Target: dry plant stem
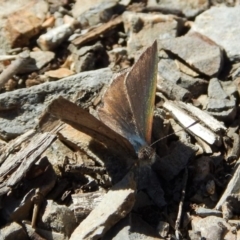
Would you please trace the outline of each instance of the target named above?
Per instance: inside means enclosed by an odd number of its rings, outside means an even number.
[[[91,30],[87,33],[73,40],[72,43],[77,46],[81,46],[86,43],[95,39],[99,38],[100,35],[105,33],[112,29],[113,29],[122,23],[122,18],[123,17],[119,16],[114,19]]]
[[[223,132],[221,133],[225,133],[227,129],[223,124],[209,114],[205,111],[202,110],[196,107],[191,104],[187,103],[179,102],[180,106],[184,107],[186,109],[199,119],[204,123],[213,131],[216,133]]]
[[[2,88],[9,79],[15,74],[19,72],[28,62],[30,58],[30,54],[28,50],[25,51],[19,54],[17,59],[10,64],[0,75],[0,88]]]
[[[36,228],[36,225],[37,217],[40,207],[40,205],[42,201],[43,195],[41,193],[39,188],[37,188],[35,192],[35,194],[32,198],[31,200],[34,202],[34,206],[32,220],[32,224],[31,222],[32,228]]]
[[[179,234],[179,229],[182,213],[183,204],[185,199],[186,187],[188,176],[188,170],[186,167],[185,169],[183,181],[183,183],[182,196],[179,204],[179,208],[177,217],[175,225],[175,231],[176,239],[180,239]]]
[[[165,101],[165,103],[163,105],[164,108],[169,111],[174,118],[185,128],[190,125],[194,123],[196,120],[183,109],[177,105],[177,102],[167,101]],[[220,137],[207,128],[198,123],[189,128],[189,131],[196,136],[207,142],[207,143],[211,145],[214,144],[217,146],[221,146],[222,142]]]

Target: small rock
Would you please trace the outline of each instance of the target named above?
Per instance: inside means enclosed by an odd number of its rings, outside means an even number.
[[[166,59],[167,58],[161,58],[158,64],[158,72],[161,76],[163,78],[166,80],[173,82],[183,88],[187,89],[195,98],[202,94],[206,92],[208,84],[208,81],[205,80],[200,78],[195,78],[188,75],[179,71],[176,62],[170,58]]]
[[[200,1],[190,0],[163,0],[159,1],[155,0],[148,0],[148,6],[157,6],[168,9],[174,9],[181,10],[187,18],[192,18],[194,17],[205,10],[209,7],[209,1],[205,0]]]
[[[192,230],[195,232],[200,232],[201,236],[207,240],[219,239],[223,239],[223,237],[225,234],[227,230],[227,223],[223,218],[212,216],[208,216],[210,217],[202,218],[204,219],[197,217],[193,217],[192,224]]]
[[[27,235],[22,227],[22,226],[15,222],[12,222],[12,223],[8,225],[1,229],[0,230],[0,235],[1,239],[6,240],[17,240],[15,239],[27,240],[29,239]]]
[[[66,77],[67,77],[74,74],[74,72],[66,68],[58,68],[60,69],[47,71],[46,70],[45,75],[52,78],[59,79]]]
[[[32,226],[31,225],[26,222],[28,221],[23,221],[23,223],[27,232],[30,239],[43,240],[49,239],[54,240],[68,240],[68,237],[63,234],[52,231],[49,231],[38,228],[32,228]]]
[[[236,88],[232,87],[226,87],[232,85],[226,84],[225,87],[227,89],[231,95],[228,95],[224,90],[221,83],[218,79],[214,78],[215,79],[211,79],[209,84],[208,91],[209,100],[206,106],[206,109],[208,112],[219,120],[224,121],[229,121],[234,119],[236,114],[236,99],[234,95],[238,95],[236,93]]]
[[[177,36],[178,30],[181,30],[183,21],[170,15],[154,14],[137,13],[125,11],[122,16],[123,18],[125,32],[129,34],[129,39],[127,43],[128,50],[130,56],[136,55],[136,52],[140,50],[144,47],[152,44],[154,39],[169,39],[173,38]]]
[[[79,15],[78,16],[77,11],[73,10],[74,13],[74,17],[78,20],[81,25],[82,28],[86,28],[97,25],[97,24],[102,23],[108,22],[112,17],[114,15],[118,15],[123,12],[125,6],[121,6],[116,0],[112,0],[110,1],[101,1],[97,6],[96,4]],[[83,4],[81,1],[81,5],[80,9],[82,9]],[[86,4],[87,7],[91,4]]]
[[[235,117],[237,112],[236,105],[236,99],[232,97],[229,99],[216,99],[210,98],[208,101],[208,103],[206,109],[209,113],[217,119],[221,121],[232,121]]]
[[[226,99],[228,97],[224,90],[223,89],[221,85],[219,80],[216,78],[214,78],[209,81],[208,92],[208,94],[209,98],[220,99]]]
[[[106,51],[102,44],[97,42],[95,45],[91,46],[85,46],[78,49],[74,46],[72,44],[69,48],[73,55],[74,68],[75,72],[81,72],[86,71],[93,70],[97,68],[107,67],[108,65],[108,56]]]
[[[157,227],[157,229],[159,233],[160,236],[164,238],[166,238],[168,234],[169,230],[169,224],[166,222],[160,221]]]
[[[48,5],[45,1],[41,0],[39,1],[33,1],[25,6],[25,7],[9,15],[8,16],[6,24],[6,32],[7,30],[6,36],[8,36],[8,40],[10,41],[12,47],[23,47],[28,45],[29,43],[30,38],[37,35],[39,32],[42,24],[45,18],[46,14],[48,10]]]
[[[46,205],[43,211],[44,211],[40,221],[39,226],[40,227],[47,229],[51,229],[55,231],[55,232],[59,232],[62,233],[67,236],[70,236],[77,224],[75,220],[74,213],[67,207],[63,205],[59,205],[53,201],[51,200],[47,200]]]
[[[102,3],[107,0],[91,0],[93,1],[85,0],[76,0],[75,3],[72,8],[72,13],[75,19],[76,18],[78,17],[86,11],[92,8],[96,7],[96,5],[98,5]]]
[[[182,37],[174,38],[169,39],[160,41],[160,46],[165,50],[167,50],[178,56],[188,64],[193,67],[193,69],[200,73],[210,76],[218,75],[221,69],[223,62],[222,52],[219,46],[218,46],[213,42],[209,39],[200,34],[196,33],[192,33],[186,35]]]
[[[54,25],[55,20],[54,16],[52,16],[48,18],[42,23],[41,27],[43,28],[47,28],[55,26]]]
[[[206,36],[220,46],[224,48],[228,57],[232,61],[240,61],[240,47],[239,43],[240,33],[238,24],[240,20],[239,10],[240,12],[240,6],[231,7],[221,6],[217,7],[212,7],[201,14],[197,16],[192,26],[192,30],[200,33]]]
[[[118,223],[104,235],[103,240],[113,240],[111,239],[118,240],[131,240],[135,239],[154,240],[158,240],[160,239],[158,234],[155,229],[143,220],[136,214],[131,213],[125,218]]]
[[[209,209],[201,207],[198,207],[195,212],[196,212],[196,215],[202,217],[213,216],[222,217],[222,212],[214,209]]]
[[[41,35],[37,40],[37,42],[40,48],[45,51],[51,50],[57,47],[73,33],[76,26],[74,21],[73,23],[70,23],[62,24],[59,26],[52,29],[46,33]]]

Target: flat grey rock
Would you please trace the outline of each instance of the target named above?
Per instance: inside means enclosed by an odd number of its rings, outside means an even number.
[[[167,81],[172,82],[183,88],[188,90],[194,97],[198,97],[200,95],[205,93],[207,89],[208,83],[208,81],[200,78],[195,78],[184,73],[179,71],[179,70],[174,60],[169,58],[161,58],[158,64],[158,72],[163,79]]]
[[[124,9],[124,7],[119,4],[116,0],[112,0],[110,1],[103,1],[97,4],[91,6],[90,8],[78,15],[77,13],[78,12],[73,9],[74,14],[77,19],[80,23],[83,28],[85,28],[109,21],[112,17],[114,15],[116,15],[122,13]],[[82,7],[83,3],[82,5],[81,3],[81,9]]]
[[[197,16],[192,26],[192,30],[200,33],[208,37],[212,40],[217,44],[224,48],[229,59],[232,60],[236,60],[236,61],[240,59],[240,46],[239,42],[240,34],[239,24],[240,20],[240,6],[230,7],[222,6],[217,7],[213,7],[206,11],[201,14],[202,15]]]
[[[12,139],[24,133],[28,130],[34,128],[40,115],[51,101],[58,96],[62,96],[70,100],[77,98],[85,98],[85,102],[89,101],[96,91],[101,89],[103,85],[109,82],[112,76],[111,70],[107,68],[98,70],[85,72],[74,75],[55,82],[49,82],[26,89],[21,89],[0,94],[0,138],[7,140]]]
[[[41,222],[39,223],[39,227],[45,229],[50,229],[56,232],[63,233],[64,235],[69,237],[77,225],[76,219],[75,219],[73,211],[71,211],[68,207],[63,205],[59,205],[55,202],[52,200],[47,200],[43,210],[44,212],[42,216],[41,217]]]
[[[208,90],[208,94],[209,98],[220,99],[226,99],[228,96],[223,89],[220,82],[217,78],[212,78],[209,83]]]
[[[179,18],[174,17],[170,15],[156,14],[137,13],[125,11],[122,15],[123,19],[124,26],[125,32],[129,33],[129,39],[127,43],[128,50],[129,56],[137,56],[136,52],[139,52],[143,48],[152,44],[155,39],[168,39],[176,37],[178,33],[183,27],[183,20]]]
[[[148,6],[156,6],[156,5],[163,8],[174,9],[181,10],[185,16],[189,18],[194,17],[201,12],[207,9],[209,5],[209,1],[205,0],[200,1],[190,0],[163,0],[159,1],[153,0],[148,0]]]
[[[179,57],[196,71],[202,74],[209,76],[217,76],[221,70],[223,62],[222,52],[219,46],[217,45],[209,39],[200,34],[196,33],[191,33],[181,37],[163,40],[159,42],[161,47],[165,50],[169,51]]]
[[[29,239],[29,238],[25,232],[22,226],[19,224],[15,222],[12,222],[12,223],[4,227],[0,230],[0,235],[1,239],[6,240],[11,240],[20,239],[25,240]]]

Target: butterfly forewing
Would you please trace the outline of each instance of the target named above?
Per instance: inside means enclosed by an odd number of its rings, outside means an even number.
[[[125,138],[133,145],[136,154],[142,146],[150,143],[153,112],[153,107],[155,95],[157,64],[157,47],[156,42],[147,49],[140,57],[133,67],[128,73],[124,73],[115,78],[108,89],[103,98],[103,106],[99,108],[98,112],[100,120],[105,124]]]
[[[157,66],[158,60],[157,49],[157,45],[156,40],[151,47],[146,49],[144,53],[140,57],[126,77],[125,82],[126,89],[128,93],[127,95],[129,99],[131,109],[137,130],[136,130],[141,138],[143,138],[149,145],[151,142],[151,136],[153,116],[154,104],[156,88],[157,76]]]

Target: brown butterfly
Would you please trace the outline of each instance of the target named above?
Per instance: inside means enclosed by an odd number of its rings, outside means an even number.
[[[102,99],[103,104],[97,109],[98,119],[85,110],[73,103],[60,97],[52,102],[47,109],[48,113],[100,141],[108,144],[113,148],[118,148],[126,154],[138,160],[135,161],[136,165],[148,165],[148,167],[138,170],[140,176],[140,185],[144,185],[157,203],[158,206],[164,205],[165,201],[162,198],[163,193],[159,184],[157,178],[150,168],[150,164],[154,161],[156,155],[151,145],[151,138],[153,118],[154,104],[157,80],[157,71],[158,57],[156,40],[152,45],[145,50],[140,56],[129,72],[122,73],[113,79],[109,87],[105,93]],[[49,122],[49,118],[43,117],[40,122],[40,125],[47,121]],[[159,188],[158,200],[154,196],[158,190],[155,188]],[[144,180],[150,177],[153,180]],[[149,187],[149,183],[154,190]]]

